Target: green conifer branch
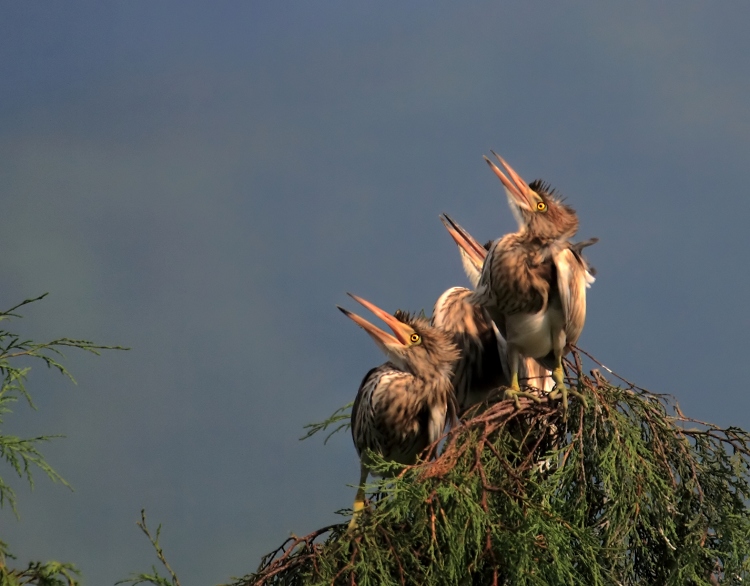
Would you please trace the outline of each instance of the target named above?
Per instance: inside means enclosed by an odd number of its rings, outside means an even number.
[[[25,570],[15,570],[5,567],[4,558],[0,562],[0,583],[4,586],[24,586],[28,585],[47,586],[77,586],[78,582],[75,577],[80,573],[72,564],[53,561],[47,562],[30,562]],[[6,544],[1,544],[4,550]]]
[[[576,353],[569,382],[587,394],[588,409],[573,401],[565,421],[559,403],[536,403],[522,398],[520,411],[509,401],[498,401],[461,422],[430,450],[437,457],[394,472],[393,465],[382,461],[377,465],[386,475],[356,531],[348,532],[344,523],[323,528],[304,537],[293,536],[263,559],[256,572],[235,580],[232,586],[319,584],[392,584],[633,585],[740,584],[750,579],[750,434],[736,427],[722,428],[684,416],[669,396],[651,393],[627,382],[621,387],[608,382],[597,369],[586,375]]]
[[[350,415],[353,402],[350,402],[337,410],[325,420],[321,422],[308,424],[302,428],[307,430],[306,434],[298,439],[304,440],[309,438],[319,432],[327,430],[329,427],[336,426],[324,439],[324,446],[332,436],[338,432],[350,428]]]
[[[157,568],[153,565],[151,574],[142,573],[132,574],[130,578],[116,582],[116,585],[121,584],[152,584],[156,586],[181,586],[177,576],[166,559],[162,548],[160,544],[161,524],[157,526],[155,535],[152,535],[146,523],[146,518],[145,509],[141,509],[141,520],[136,523],[141,530],[147,537],[155,551],[156,555],[160,562],[169,573],[170,577],[169,579],[159,574]]]
[[[0,384],[0,426],[4,416],[12,412],[11,408],[21,397],[35,410],[35,405],[26,388],[26,382],[30,367],[17,364],[19,360],[39,359],[49,368],[54,368],[75,383],[71,374],[60,361],[64,356],[62,348],[75,348],[99,355],[101,350],[126,350],[122,347],[98,345],[90,341],[67,338],[61,338],[42,343],[27,340],[5,329],[0,329],[0,376],[3,380]],[[60,436],[49,435],[30,438],[21,438],[0,433],[0,458],[8,464],[18,476],[27,480],[32,488],[34,483],[32,472],[34,468],[41,470],[54,482],[58,482],[69,488],[68,483],[47,463],[37,446]],[[17,515],[15,491],[0,477],[0,508],[7,504]],[[22,317],[15,310],[46,297],[46,293],[38,297],[25,300],[6,311],[0,311],[0,322]]]
[[[102,346],[86,340],[60,338],[39,344],[0,327],[0,412],[0,427],[4,421],[4,417],[12,412],[13,405],[20,399],[25,400],[31,408],[36,408],[26,386],[27,377],[30,371],[29,360],[41,360],[47,367],[55,369],[75,383],[73,377],[61,362],[64,348],[74,348],[97,354],[102,350],[117,349],[126,349],[119,346]],[[33,489],[34,483],[32,469],[41,470],[50,479],[70,488],[67,482],[47,463],[39,449],[40,444],[61,436],[49,435],[27,438],[0,433],[0,459],[6,462],[17,476],[26,480]],[[15,586],[27,585],[48,586],[76,586],[78,571],[72,564],[54,561],[42,562],[30,562],[25,569],[8,568],[6,560],[13,558],[5,542],[0,541],[0,585]],[[8,504],[17,516],[15,492],[0,475],[0,508]],[[5,311],[0,311],[0,322],[22,317],[15,310],[46,297],[46,293],[39,297],[28,299]]]

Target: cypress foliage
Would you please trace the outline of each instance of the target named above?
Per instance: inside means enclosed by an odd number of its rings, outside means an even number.
[[[577,352],[570,382],[587,395],[588,407],[574,400],[565,419],[559,402],[537,404],[522,398],[520,411],[509,401],[497,401],[465,417],[432,452],[426,461],[403,469],[381,461],[379,471],[392,476],[370,487],[376,492],[356,531],[347,532],[345,523],[324,527],[304,537],[293,536],[263,559],[257,571],[233,582],[231,586],[306,585],[536,585],[678,585],[741,584],[750,577],[750,525],[749,494],[750,434],[736,427],[722,428],[684,416],[670,397],[649,392],[622,379],[614,385],[595,370],[585,375]],[[341,422],[342,413],[310,428],[313,433]]]
[[[28,299],[5,311],[0,311],[0,461],[17,476],[26,480],[32,488],[34,484],[33,469],[39,470],[54,482],[58,482],[70,488],[68,484],[44,458],[39,446],[60,436],[41,436],[30,438],[23,438],[2,433],[3,418],[12,412],[12,406],[20,400],[35,408],[32,398],[25,385],[30,369],[30,361],[39,361],[75,382],[72,376],[61,361],[64,357],[63,350],[74,348],[98,355],[101,350],[126,349],[118,346],[104,346],[85,340],[62,338],[40,343],[22,337],[18,334],[5,329],[3,322],[22,317],[15,312],[20,308],[44,298],[46,294],[36,298]],[[12,568],[7,561],[13,557],[6,542],[0,540],[0,586],[38,585],[43,586],[76,586],[78,571],[72,563],[31,561],[24,567]],[[0,475],[0,507],[9,506],[18,516],[15,491]]]

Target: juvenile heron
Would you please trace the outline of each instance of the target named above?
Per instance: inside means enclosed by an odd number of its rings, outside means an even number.
[[[454,287],[444,292],[434,304],[432,324],[453,333],[454,341],[461,351],[461,356],[454,366],[453,383],[456,395],[459,413],[485,400],[490,392],[500,387],[510,387],[511,374],[508,363],[506,341],[495,326],[487,311],[476,302],[473,290],[462,287]],[[487,252],[469,233],[447,215],[443,215],[440,219],[458,246],[466,274],[473,287],[477,286]],[[548,372],[532,358],[525,358],[520,362],[519,377],[528,379],[530,384],[548,392],[552,389],[553,384]]]
[[[350,294],[353,299],[371,311],[389,326],[395,337],[378,328],[363,318],[341,307],[342,312],[365,330],[385,353],[389,360],[366,374],[360,386],[352,408],[351,421],[352,436],[361,463],[360,480],[353,507],[354,513],[349,528],[353,528],[364,506],[365,495],[364,486],[370,469],[367,457],[368,450],[378,454],[384,458],[404,465],[413,464],[426,447],[439,439],[448,422],[455,418],[455,401],[451,380],[453,364],[460,356],[450,334],[431,325],[427,319],[398,311],[393,316],[360,297]]]
[[[520,392],[518,373],[520,356],[534,358],[551,368],[555,386],[550,398],[561,397],[566,411],[568,391],[585,402],[583,396],[565,385],[562,358],[577,341],[584,326],[586,311],[586,289],[594,280],[579,249],[567,241],[577,233],[578,219],[575,211],[560,200],[550,186],[538,180],[528,185],[498,154],[494,154],[510,178],[485,156],[486,161],[504,185],[510,206],[520,229],[495,241],[488,253],[476,292],[480,304],[485,307],[507,341],[511,380],[510,389],[505,393],[512,398],[522,395],[538,400],[534,395]]]

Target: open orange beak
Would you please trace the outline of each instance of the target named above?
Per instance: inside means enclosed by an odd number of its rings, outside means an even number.
[[[395,335],[395,337],[375,326],[363,318],[337,305],[339,310],[361,327],[379,344],[387,348],[392,347],[403,348],[408,345],[409,336],[413,333],[412,328],[397,319],[392,315],[376,306],[370,302],[353,294],[348,293],[349,296],[368,309],[388,325]]]
[[[463,228],[446,214],[442,214],[440,218],[442,222],[455,242],[459,247],[469,258],[480,271],[487,254],[487,250],[481,245]]]
[[[527,211],[532,211],[537,200],[538,196],[518,174],[495,152],[491,151],[498,160],[510,177],[510,178],[499,168],[485,156],[485,160],[503,184],[509,196],[519,207]]]

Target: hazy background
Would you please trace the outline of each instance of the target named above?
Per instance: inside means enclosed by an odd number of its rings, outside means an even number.
[[[20,406],[3,429],[20,434],[61,433],[68,437],[45,447],[45,455],[75,488],[73,493],[38,475],[34,493],[18,482],[21,519],[0,512],[1,537],[20,558],[73,560],[82,570],[85,585],[111,584],[156,562],[149,545],[134,524],[141,508],[164,525],[162,543],[184,586],[215,584],[256,569],[260,556],[293,532],[300,534],[336,520],[333,510],[350,506],[359,470],[351,439],[343,434],[324,447],[319,439],[298,443],[303,427],[351,400],[365,371],[383,360],[373,342],[334,308],[337,303],[356,309],[344,292],[353,291],[388,309],[427,309],[448,286],[466,284],[454,245],[437,218],[447,211],[482,241],[514,229],[500,184],[481,159],[492,147],[529,180],[539,176],[553,183],[580,213],[580,238],[601,237],[588,256],[598,271],[581,345],[614,369],[652,390],[675,393],[686,413],[707,420],[750,427],[747,369],[748,329],[748,156],[750,152],[750,4],[738,2],[607,3],[391,2],[128,2],[114,3],[2,3],[0,16],[0,307],[49,290],[51,295],[9,326],[37,339],[64,335],[133,347],[97,358],[70,352],[67,361],[78,380],[77,388],[39,366],[29,380],[40,411]]]

